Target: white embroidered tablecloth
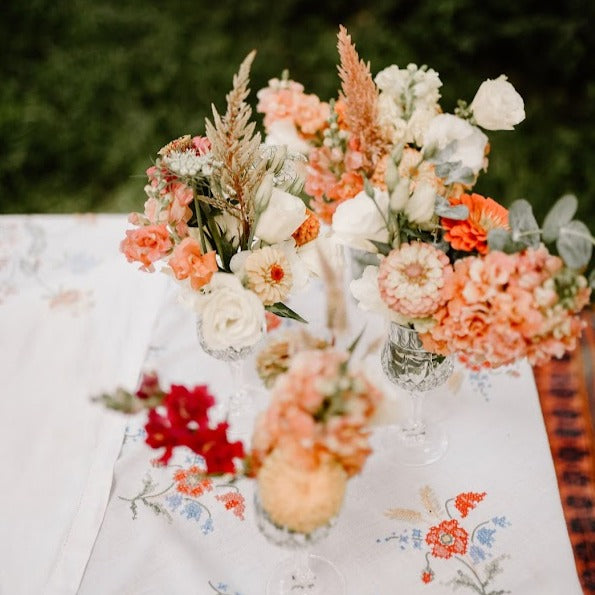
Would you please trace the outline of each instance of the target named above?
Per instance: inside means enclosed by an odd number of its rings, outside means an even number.
[[[2,401],[2,460],[7,479],[0,501],[3,539],[0,546],[0,594],[79,593],[83,595],[136,594],[263,595],[268,574],[288,553],[266,541],[254,524],[251,481],[243,480],[233,485],[216,480],[197,481],[202,462],[190,452],[179,452],[164,469],[150,465],[157,454],[143,443],[142,418],[125,419],[90,404],[87,397],[120,384],[133,388],[142,366],[158,370],[163,383],[207,384],[220,398],[230,394],[230,378],[226,365],[203,354],[198,346],[193,315],[177,302],[176,291],[163,275],[141,275],[116,252],[125,224],[125,217],[70,217],[0,217],[0,321],[2,332],[2,375],[9,387]],[[470,373],[457,368],[447,387],[428,396],[427,411],[449,431],[449,448],[444,458],[428,467],[408,468],[395,465],[390,456],[390,428],[380,427],[374,432],[375,451],[362,474],[351,481],[338,523],[313,551],[330,558],[346,577],[347,595],[433,594],[450,593],[572,595],[581,593],[565,526],[550,453],[531,370],[523,363],[496,373]],[[386,414],[397,419],[403,414],[403,396],[382,377],[377,354],[367,357],[365,365],[392,397]],[[325,300],[315,284],[293,304],[317,327]],[[366,342],[382,336],[382,324],[352,309],[353,331],[358,332],[367,319]]]

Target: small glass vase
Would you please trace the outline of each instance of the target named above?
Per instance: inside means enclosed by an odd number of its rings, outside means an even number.
[[[443,456],[448,446],[448,439],[446,433],[440,424],[426,420],[424,416],[424,406],[425,393],[442,385],[447,381],[453,370],[452,357],[446,357],[426,351],[423,346],[416,330],[396,323],[391,323],[388,335],[381,354],[382,368],[389,380],[409,393],[409,414],[406,422],[396,428],[396,432],[389,432],[391,456],[399,463],[409,466],[422,466],[435,462]]]
[[[280,563],[275,567],[267,582],[265,595],[287,595],[302,592],[312,595],[345,595],[345,580],[343,575],[331,561],[321,556],[310,553],[310,548],[328,535],[336,521],[336,517],[325,525],[307,534],[296,532],[280,526],[273,522],[263,507],[256,488],[254,500],[256,523],[260,531],[268,541],[279,547],[293,551],[293,555]]]
[[[206,342],[203,335],[200,317],[197,321],[197,334],[201,348],[208,355],[227,364],[231,380],[232,390],[229,397],[224,415],[230,425],[230,433],[237,439],[247,439],[251,437],[253,423],[256,412],[255,400],[264,392],[262,388],[256,386],[248,385],[245,378],[245,360],[254,353],[260,342],[239,349],[232,346],[222,350],[212,349]]]

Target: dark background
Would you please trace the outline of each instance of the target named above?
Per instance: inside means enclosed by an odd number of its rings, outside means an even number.
[[[563,192],[575,192],[581,204],[579,213],[592,230],[595,226],[595,67],[594,2],[570,0],[547,9],[542,1],[525,0],[509,3],[498,0],[414,0],[339,1],[283,0],[269,3],[256,0],[180,1],[84,0],[5,0],[1,7],[0,110],[0,213],[142,210],[144,171],[159,147],[183,133],[201,133],[212,101],[221,109],[234,72],[249,49],[259,50],[252,73],[252,105],[256,91],[287,67],[294,78],[325,100],[335,96],[338,88],[336,38],[339,23],[347,26],[362,58],[370,62],[373,74],[389,65],[426,64],[440,72],[444,110],[453,111],[458,97],[470,101],[482,80],[506,74],[525,100],[527,119],[512,132],[489,133],[492,147],[489,172],[481,177],[476,190],[507,204],[515,198],[528,198],[540,216]]]

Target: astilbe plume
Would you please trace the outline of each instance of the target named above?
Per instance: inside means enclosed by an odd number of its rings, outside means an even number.
[[[233,79],[233,89],[226,95],[227,106],[225,114],[221,116],[213,105],[213,122],[206,120],[206,135],[210,142],[213,159],[217,165],[213,172],[211,190],[220,201],[224,200],[226,204],[225,209],[239,216],[242,222],[244,241],[246,243],[255,218],[254,196],[266,173],[266,160],[261,159],[259,151],[261,140],[260,134],[255,132],[255,123],[250,121],[252,110],[247,102],[250,68],[256,52],[252,51],[243,61]]]
[[[342,100],[345,106],[344,116],[352,136],[359,145],[358,149],[364,156],[363,168],[368,175],[372,174],[376,165],[385,151],[386,142],[378,122],[378,90],[372,78],[369,65],[360,59],[350,36],[344,27],[340,26],[337,45],[340,59],[338,69],[342,84]]]

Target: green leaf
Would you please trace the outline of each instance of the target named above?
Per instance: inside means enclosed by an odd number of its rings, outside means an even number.
[[[523,199],[520,199],[513,202],[509,210],[509,223],[512,233],[512,239],[515,244],[517,243],[535,248],[539,247],[540,239],[540,230],[529,202]]]
[[[556,244],[559,254],[569,268],[576,270],[582,269],[588,265],[592,255],[594,240],[587,226],[579,221],[575,220],[560,226],[559,235]]]
[[[497,251],[505,252],[510,253],[507,249],[512,243],[512,238],[511,234],[508,230],[501,228],[496,228],[489,231],[488,236],[488,246],[490,250]]]
[[[364,326],[360,332],[357,336],[352,342],[347,349],[348,354],[353,354],[363,335],[365,331],[365,324]]]
[[[447,200],[437,194],[435,204],[435,213],[439,216],[454,220],[466,220],[469,216],[469,211],[467,206],[463,205],[459,205],[453,206],[449,204]]]
[[[287,306],[281,302],[276,303],[265,307],[266,310],[281,317],[286,318],[292,319],[307,324],[307,321],[294,311]]]
[[[377,248],[379,253],[385,256],[389,254],[391,252],[392,248],[390,244],[374,240],[367,240],[371,243]]]
[[[547,214],[544,220],[542,232],[544,242],[554,242],[558,237],[560,229],[563,225],[570,223],[576,212],[578,207],[578,201],[575,195],[568,194],[561,197],[553,206]]]

